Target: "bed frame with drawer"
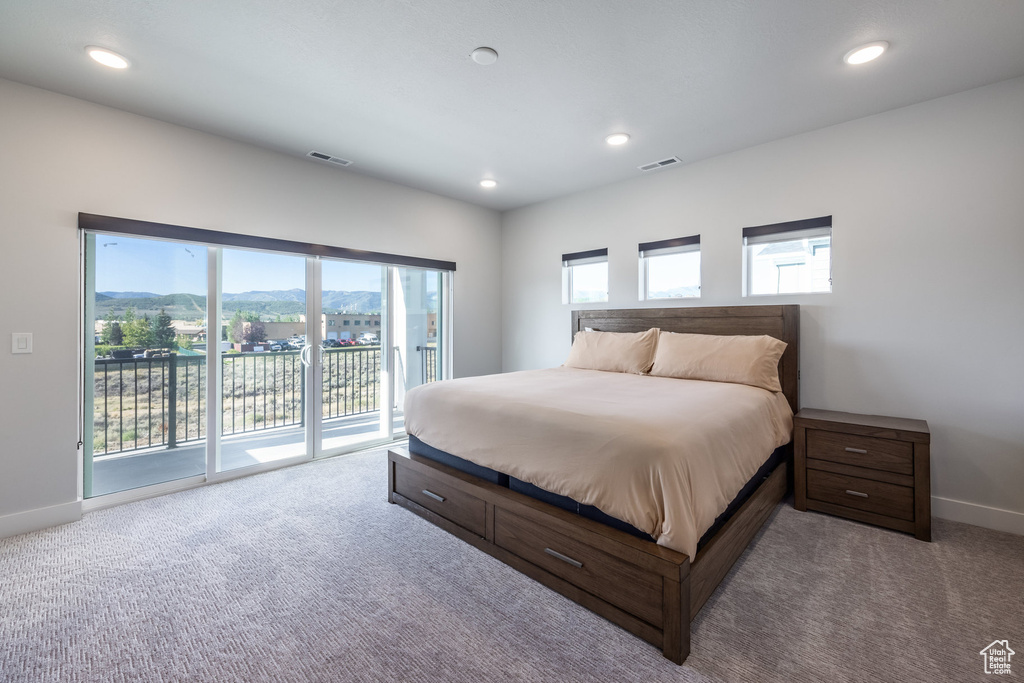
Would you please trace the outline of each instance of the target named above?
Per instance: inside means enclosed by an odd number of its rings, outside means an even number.
[[[788,490],[788,461],[776,468],[693,558],[551,505],[399,448],[389,451],[389,502],[402,506],[661,649],[665,657],[680,665],[690,652],[690,623]],[[779,363],[780,383],[794,413],[798,410],[798,362],[799,309],[798,305],[573,311],[572,334],[585,328],[616,332],[635,332],[657,327],[667,331],[727,335],[771,335],[789,344]]]

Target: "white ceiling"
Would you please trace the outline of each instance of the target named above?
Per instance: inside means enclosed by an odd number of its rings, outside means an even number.
[[[674,155],[689,162],[1024,74],[1024,1],[1001,0],[131,0],[0,0],[0,77],[40,87],[299,156],[315,150],[353,160],[350,170],[503,210],[638,176],[637,166]],[[892,49],[880,60],[858,67],[844,65],[840,57],[857,44],[888,40]],[[95,65],[84,53],[85,45],[104,45],[132,59],[132,68],[121,73]],[[468,55],[477,46],[492,46],[501,56],[494,66],[478,66]],[[615,131],[628,131],[633,139],[622,148],[607,147],[602,138]],[[497,179],[499,187],[486,191],[477,184],[484,175]]]

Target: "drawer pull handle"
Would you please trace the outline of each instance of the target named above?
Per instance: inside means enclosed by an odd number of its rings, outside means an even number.
[[[554,557],[578,568],[582,568],[584,564],[554,550],[550,548],[545,548],[545,552],[550,555]]]
[[[439,502],[444,502],[445,498],[428,490],[424,489],[421,492],[425,495]]]
[[[867,498],[869,497],[867,493],[859,492],[850,490],[846,490],[846,493],[850,495],[860,497]]]
[[[846,447],[845,450],[846,452],[860,454],[866,454],[869,452],[865,449],[860,449],[856,448]]]

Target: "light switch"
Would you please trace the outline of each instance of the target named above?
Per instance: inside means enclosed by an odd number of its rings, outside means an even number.
[[[12,333],[12,354],[28,354],[32,353],[32,333]]]

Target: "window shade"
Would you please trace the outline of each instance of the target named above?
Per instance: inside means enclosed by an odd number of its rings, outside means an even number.
[[[639,243],[638,248],[639,256],[643,258],[666,255],[700,250],[700,235],[693,236],[662,240],[645,243]]]
[[[608,248],[564,254],[562,256],[562,261],[564,267],[575,266],[603,262],[607,261]]]
[[[79,213],[79,230],[109,234],[120,234],[191,242],[200,244],[272,251],[297,254],[305,256],[315,256],[453,272],[457,269],[455,262],[361,250],[280,239],[247,235],[84,213]]]
[[[767,225],[743,228],[743,238],[745,244],[754,244],[828,236],[831,235],[832,215],[815,218]]]

